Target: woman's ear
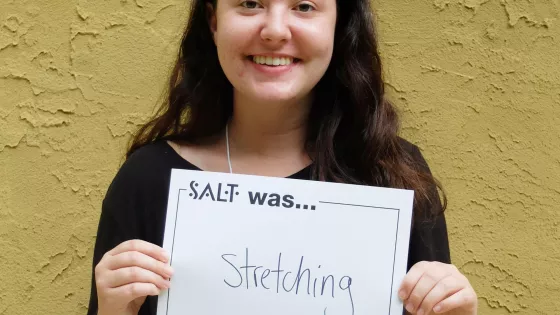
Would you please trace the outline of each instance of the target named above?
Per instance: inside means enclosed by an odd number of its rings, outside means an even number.
[[[216,11],[212,3],[208,2],[207,5],[207,18],[210,30],[212,34],[212,36],[215,42],[215,39],[214,35],[217,29],[217,24]]]

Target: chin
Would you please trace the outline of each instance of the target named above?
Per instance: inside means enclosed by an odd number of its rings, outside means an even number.
[[[261,87],[257,89],[251,91],[252,98],[272,102],[288,102],[304,98],[305,94],[304,91],[295,91],[292,89],[276,89],[272,87],[268,86],[269,87]]]
[[[298,95],[288,94],[267,94],[265,95],[261,94],[259,95],[255,95],[255,99],[256,99],[268,102],[289,102],[298,99]]]

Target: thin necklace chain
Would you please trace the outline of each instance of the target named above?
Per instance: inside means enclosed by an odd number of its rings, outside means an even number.
[[[225,130],[226,136],[226,147],[228,164],[229,168],[229,172],[232,173],[233,173],[232,168],[230,154],[229,137],[228,128],[229,130],[229,123],[227,123],[226,126]]]

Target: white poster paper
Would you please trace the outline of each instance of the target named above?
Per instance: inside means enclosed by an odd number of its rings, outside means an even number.
[[[209,315],[224,314],[257,315],[316,314],[359,315],[402,314],[403,306],[396,293],[406,272],[414,191],[302,180],[173,169],[172,174],[163,247],[171,254],[171,264],[175,271],[170,288],[159,296],[157,315]]]

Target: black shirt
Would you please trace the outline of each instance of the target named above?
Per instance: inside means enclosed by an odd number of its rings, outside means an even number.
[[[93,269],[99,262],[105,253],[126,240],[139,239],[161,246],[163,242],[171,169],[175,168],[179,169],[200,170],[199,168],[182,158],[166,141],[161,140],[152,144],[146,145],[134,152],[132,156],[125,161],[110,185],[103,201],[93,259]],[[450,255],[445,217],[442,213],[436,219],[424,220],[416,220],[412,228],[409,248],[408,265],[408,270],[416,263],[420,261],[438,261],[450,264]],[[149,296],[140,310],[138,315],[155,315],[157,307],[157,297]],[[97,314],[97,296],[94,275],[92,271],[91,292],[88,315]],[[404,148],[425,168],[429,169],[418,148],[410,143],[403,141]],[[310,166],[288,177],[295,179],[310,179]],[[432,207],[440,207],[439,198]],[[431,209],[423,209],[423,212],[429,213]],[[435,209],[434,213],[440,213],[439,209]]]

